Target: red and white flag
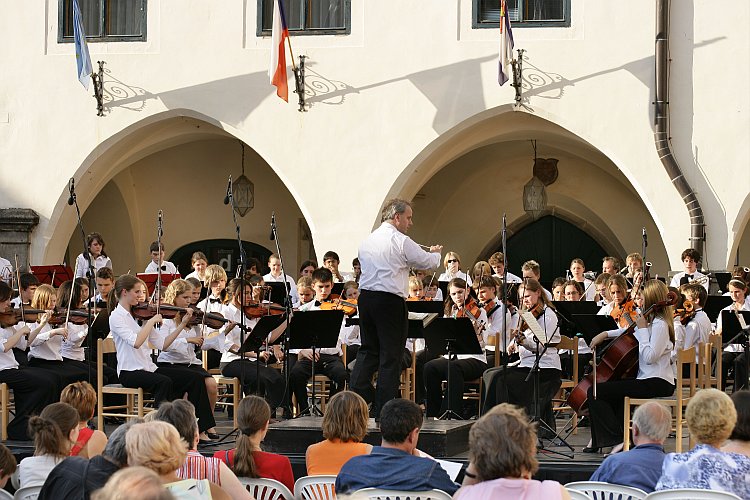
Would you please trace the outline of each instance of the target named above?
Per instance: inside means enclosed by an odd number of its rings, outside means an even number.
[[[288,96],[287,75],[285,55],[285,43],[289,34],[281,0],[274,0],[273,20],[272,29],[272,43],[269,70],[270,83],[277,87],[277,95],[284,100],[288,102]]]
[[[500,0],[500,23],[499,66],[499,70],[498,81],[501,86],[511,78],[512,69],[511,68],[511,62],[513,58],[513,52],[514,44],[510,21],[507,10],[506,4],[506,0]]]

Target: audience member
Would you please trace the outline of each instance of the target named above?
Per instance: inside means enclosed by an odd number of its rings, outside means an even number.
[[[327,404],[322,424],[322,430],[325,440],[307,447],[306,456],[307,475],[337,475],[344,464],[352,457],[371,453],[372,445],[361,442],[367,434],[369,413],[367,404],[361,396],[351,391],[343,391],[334,395]]]
[[[102,453],[90,459],[74,456],[66,458],[52,470],[45,481],[39,496],[37,500],[54,500],[62,497],[68,500],[88,500],[93,492],[103,487],[112,475],[122,468],[127,466],[127,456],[125,446],[125,436],[129,428],[136,423],[141,423],[142,419],[135,419],[116,428],[111,434]]]
[[[171,402],[162,403],[154,414],[153,421],[161,421],[169,423],[176,428],[182,440],[186,442],[189,447],[185,461],[176,472],[177,478],[184,479],[208,480],[218,485],[234,499],[251,499],[250,494],[243,486],[232,471],[220,459],[202,456],[197,450],[197,446],[199,439],[198,427],[194,407],[188,400],[178,399]]]
[[[293,491],[294,487],[294,477],[289,459],[284,456],[262,451],[260,445],[267,432],[271,414],[270,407],[265,399],[255,396],[249,396],[242,399],[237,407],[237,413],[239,432],[235,449],[216,452],[214,456],[230,467],[238,477],[263,478],[273,479],[280,482]]]
[[[173,493],[176,498],[189,498],[193,500],[210,499],[231,499],[229,495],[217,485],[207,480],[186,479],[180,480],[176,473],[185,461],[187,454],[187,445],[181,438],[174,426],[165,422],[155,421],[133,425],[126,434],[126,447],[129,466],[143,466],[155,472],[160,478],[166,489]],[[189,490],[189,496],[185,493]]]
[[[373,448],[370,454],[354,457],[344,464],[336,479],[335,488],[337,494],[345,494],[369,487],[408,491],[422,491],[432,489],[440,489],[452,495],[459,486],[451,480],[445,470],[434,460],[423,455],[416,447],[423,420],[422,410],[414,402],[403,399],[394,399],[387,402],[382,408],[380,414],[380,427],[382,438],[382,445]]]
[[[96,392],[92,385],[87,382],[80,381],[68,385],[63,390],[60,396],[60,401],[68,404],[75,408],[79,416],[79,431],[78,438],[71,450],[70,456],[80,456],[84,458],[90,458],[100,454],[107,444],[107,436],[100,430],[95,430],[88,427],[88,423],[93,417],[96,409],[97,399]]]
[[[515,500],[544,498],[546,500],[569,499],[569,495],[563,486],[555,481],[539,481],[531,479],[538,468],[538,463],[535,457],[536,453],[537,435],[535,425],[529,421],[524,411],[520,408],[506,403],[502,403],[494,407],[473,425],[469,433],[470,462],[467,468],[461,489],[453,497],[457,499],[511,499]]]
[[[73,407],[66,403],[59,402],[51,404],[44,408],[40,415],[31,417],[29,421],[29,432],[33,437],[35,449],[34,456],[28,457],[22,460],[19,465],[19,487],[42,486],[50,472],[55,466],[69,455],[70,451],[78,436],[79,414]]]
[[[631,450],[608,456],[591,477],[591,481],[600,481],[638,488],[648,493],[653,492],[660,477],[665,454],[663,445],[671,430],[671,412],[664,406],[656,402],[648,402],[635,410],[632,420],[632,428],[633,442],[636,446]]]
[[[736,453],[750,457],[750,391],[746,390],[742,390],[733,393],[731,397],[737,413],[737,421],[731,434],[729,439],[722,448],[724,452]]]
[[[7,483],[10,477],[14,474],[17,469],[17,463],[15,457],[5,445],[0,444],[0,489],[3,489]]]
[[[104,487],[92,495],[92,500],[174,500],[175,496],[169,491],[165,489],[159,476],[151,470],[144,467],[136,466],[138,467],[129,467],[114,474]]]
[[[691,398],[686,409],[686,416],[689,432],[698,442],[696,447],[685,453],[669,453],[665,458],[660,479],[656,486],[656,490],[687,488],[693,488],[726,491],[745,499],[750,497],[750,458],[740,454],[723,452],[718,449],[730,436],[737,420],[737,412],[729,396],[723,392],[715,389],[704,389],[699,391]]]

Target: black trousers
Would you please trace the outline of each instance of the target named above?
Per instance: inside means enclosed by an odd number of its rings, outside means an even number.
[[[734,363],[736,358],[743,354],[740,352],[729,352],[725,351],[721,353],[722,357],[722,387],[727,388],[727,383],[729,376],[729,372],[733,369],[735,365]],[[736,390],[736,383],[737,377],[735,372],[734,376],[735,382],[735,386],[734,390]]]
[[[465,380],[472,380],[480,377],[487,368],[487,363],[473,358],[451,360],[441,357],[426,363],[424,367],[424,376],[426,392],[426,416],[431,417],[437,417],[449,409],[461,415]],[[442,382],[447,379],[450,369],[450,388],[447,397],[443,397]]]
[[[78,369],[88,374],[91,373],[91,384],[96,388],[97,365],[95,361],[82,361],[63,358],[64,363],[74,366]],[[104,385],[111,384],[115,384],[119,383],[119,379],[116,370],[104,364],[102,368]]]
[[[573,358],[571,353],[563,353],[559,355],[561,363],[562,371],[564,377],[572,380],[579,381],[583,377],[586,372],[586,368],[590,366],[589,363],[593,358],[593,353],[579,354],[578,357],[578,373],[576,378],[574,378],[572,373],[573,367]]]
[[[408,313],[405,301],[402,297],[386,292],[362,290],[358,302],[360,321],[361,346],[358,352],[355,366],[351,376],[351,388],[368,401],[372,401],[375,415],[379,416],[380,409],[388,401],[398,396],[401,358],[408,332]],[[374,395],[370,380],[375,372],[378,371],[377,386]]]
[[[311,360],[298,357],[290,372],[290,389],[295,396],[297,403],[300,408],[300,413],[308,409],[307,384],[312,375],[313,364]],[[315,364],[315,373],[326,375],[332,382],[332,384],[329,396],[332,396],[344,388],[346,381],[348,377],[348,373],[339,356],[328,354],[320,354],[319,360]]]
[[[7,429],[9,440],[29,440],[28,431],[28,421],[30,416],[39,414],[46,406],[59,400],[60,391],[59,389],[62,385],[62,380],[60,376],[49,370],[41,370],[28,367],[20,367],[16,369],[10,369],[0,370],[0,382],[5,383],[13,390],[15,403],[15,416],[9,423]]]
[[[561,385],[561,371],[553,368],[539,369],[539,383],[538,394],[534,394],[534,374],[526,381],[530,371],[529,367],[517,367],[499,367],[487,371],[484,378],[486,390],[486,396],[483,414],[497,404],[506,402],[523,407],[529,416],[535,416],[538,402],[539,414],[536,416],[542,419],[551,429],[555,430],[555,422],[552,412],[551,402]]]
[[[746,356],[744,352],[739,354],[734,360],[734,391],[737,391],[748,388],[748,372],[746,364]]]
[[[198,423],[199,431],[203,432],[214,427],[216,425],[213,414],[204,380],[205,376],[203,370],[199,371],[194,370],[186,366],[176,364],[162,363],[157,369],[157,373],[168,376],[172,381],[172,387],[173,393],[171,399],[180,399],[187,392],[187,398],[195,407],[196,416],[199,420]]]
[[[242,384],[244,394],[249,395],[255,393],[257,388],[259,393],[263,395],[271,408],[273,416],[276,409],[281,403],[284,396],[285,384],[284,377],[279,370],[265,365],[264,363],[256,364],[258,362],[245,359],[236,359],[227,364],[222,366],[221,371],[224,376],[229,377],[235,377],[240,379]]]
[[[158,368],[156,372],[151,372],[144,370],[139,370],[129,371],[121,370],[119,374],[119,378],[122,385],[129,388],[141,388],[153,395],[157,408],[162,402],[172,400],[174,392],[171,378],[161,373]]]
[[[58,375],[62,385],[59,389],[60,392],[66,386],[71,383],[79,381],[88,381],[89,377],[89,373],[87,368],[83,368],[75,363],[67,361],[49,360],[32,357],[29,359],[28,366],[36,369],[49,371]]]
[[[626,379],[602,383],[597,385],[597,398],[593,399],[593,386],[588,389],[588,402],[591,425],[592,447],[597,448],[613,446],[623,442],[624,397],[643,398],[666,397],[674,394],[675,386],[663,379],[655,377],[646,379]]]

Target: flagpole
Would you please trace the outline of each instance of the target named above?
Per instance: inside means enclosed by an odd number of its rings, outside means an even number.
[[[293,68],[293,70],[296,74],[297,68],[294,56],[292,49],[291,43],[290,36],[286,37],[287,44],[289,48],[291,60]]]

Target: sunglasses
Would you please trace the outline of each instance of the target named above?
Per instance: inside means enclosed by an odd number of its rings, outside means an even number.
[[[452,263],[456,263],[460,262],[456,259],[450,259],[446,262],[450,264]]]

